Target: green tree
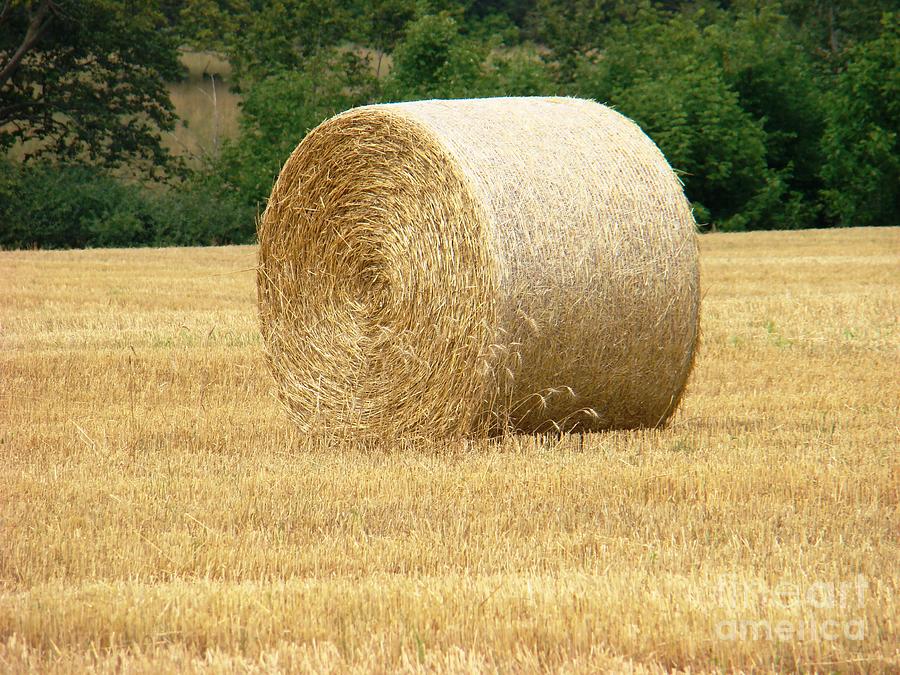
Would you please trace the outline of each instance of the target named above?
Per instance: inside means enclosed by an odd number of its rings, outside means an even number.
[[[560,88],[556,81],[553,69],[543,60],[535,47],[528,44],[496,51],[489,56],[484,71],[484,79],[483,90],[485,95],[500,96],[550,96],[559,93]]]
[[[201,50],[215,50],[223,53],[227,52],[237,36],[245,30],[250,21],[254,11],[249,0],[167,0],[168,6],[166,12],[171,24],[176,30],[184,43]]]
[[[561,79],[565,82],[573,80],[579,59],[586,53],[605,46],[605,38],[614,23],[631,22],[641,11],[645,14],[650,10],[651,4],[649,0],[639,0],[633,3],[626,0],[537,0],[528,20],[530,36],[536,41],[549,47],[559,67]]]
[[[806,43],[812,50],[811,54],[836,67],[840,65],[845,50],[860,42],[868,41],[879,32],[881,15],[896,8],[896,0],[783,0],[782,4],[785,12],[796,26],[803,27]]]
[[[377,76],[382,75],[382,58],[385,53],[392,52],[405,33],[407,25],[416,18],[417,9],[415,0],[373,0],[366,3],[361,22],[364,27],[361,33],[367,44],[378,52],[375,67]]]
[[[737,94],[740,106],[762,125],[765,135],[766,164],[778,177],[785,190],[779,200],[786,207],[779,214],[777,205],[760,224],[769,227],[801,227],[816,224],[820,189],[821,139],[825,122],[822,85],[811,58],[803,48],[800,36],[776,6],[746,2],[738,4],[734,12],[720,14],[703,32],[704,38],[721,67],[725,81]]]
[[[246,84],[286,70],[303,70],[309,59],[326,49],[339,45],[357,28],[356,18],[358,9],[351,0],[274,0],[270,2],[255,2],[251,4],[251,10],[241,16],[237,32],[227,39],[226,52],[234,68],[234,79],[242,87]]]
[[[181,76],[176,42],[163,17],[150,3],[136,3],[123,0],[5,0],[0,8],[0,151],[6,151],[16,143],[27,143],[28,155],[51,155],[63,161],[84,160],[111,167],[127,164],[155,173],[171,159],[161,142],[161,132],[174,128],[175,116],[164,81]]]
[[[391,78],[386,90],[390,98],[398,99],[447,98],[477,96],[484,84],[482,67],[489,50],[488,46],[463,36],[458,21],[445,11],[438,14],[422,16],[408,26],[405,37],[398,45],[393,55],[394,65]]]
[[[705,36],[696,23],[683,16],[661,22],[654,14],[645,14],[639,22],[614,29],[601,56],[581,59],[576,75],[576,86],[579,93],[611,104],[636,121],[652,137],[681,176],[700,222],[711,220],[725,229],[741,229],[759,224],[761,209],[776,200],[772,193],[784,190],[777,176],[769,173],[766,163],[765,133],[761,124],[740,106],[738,94],[728,86],[723,70],[709,50]]]
[[[468,13],[480,20],[493,16],[504,16],[512,23],[520,28],[524,27],[527,18],[534,8],[537,0],[473,0]]]
[[[846,67],[837,77],[834,90],[828,102],[828,124],[823,140],[825,162],[821,171],[826,184],[823,194],[832,218],[841,225],[900,225],[900,103],[900,15],[887,13],[883,17],[881,34],[876,38],[851,48]]]
[[[604,51],[581,57],[576,73],[576,91],[612,103],[641,124],[660,146],[676,169],[682,171],[687,193],[694,202],[701,220],[708,218],[723,228],[791,228],[820,224],[821,155],[820,140],[824,127],[823,94],[819,74],[800,44],[798,33],[776,7],[740,1],[730,13],[711,6],[696,5],[668,18],[656,11],[641,12],[635,20],[609,29]]]
[[[266,198],[283,163],[297,144],[309,130],[325,119],[350,107],[364,103],[369,99],[372,89],[372,80],[365,63],[351,52],[332,50],[322,52],[307,59],[301,69],[280,71],[253,83],[246,91],[240,121],[240,134],[236,140],[225,144],[216,170],[226,184],[237,191],[244,203],[257,206]]]

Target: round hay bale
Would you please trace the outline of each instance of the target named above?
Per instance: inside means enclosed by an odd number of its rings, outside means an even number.
[[[283,167],[259,224],[258,300],[266,357],[289,413],[303,431],[360,436],[458,436],[512,430],[536,432],[661,426],[675,409],[690,370],[698,334],[698,256],[694,220],[680,182],[654,143],[630,120],[601,104],[572,98],[496,98],[373,105],[350,110],[326,121],[305,136]]]

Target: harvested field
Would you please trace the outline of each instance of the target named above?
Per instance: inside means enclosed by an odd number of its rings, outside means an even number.
[[[702,345],[681,407],[664,430],[377,447],[309,442],[296,431],[273,396],[274,385],[263,361],[256,312],[254,247],[0,253],[0,670],[94,671],[469,671],[731,669],[875,672],[900,670],[900,496],[898,348],[900,344],[900,228],[708,235],[701,237]]]

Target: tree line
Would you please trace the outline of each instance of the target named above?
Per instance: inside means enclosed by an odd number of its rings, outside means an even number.
[[[482,96],[573,95],[605,102],[636,121],[656,142],[681,177],[701,227],[732,230],[900,224],[900,19],[890,0],[679,1],[667,0],[168,0],[141,4],[128,0],[3,0],[0,16],[0,192],[0,247],[209,244],[253,241],[255,219],[284,160],[302,136],[322,120],[351,106],[383,101]],[[184,75],[178,51],[185,46],[222,53],[233,67],[231,86],[243,96],[238,135],[200,166],[190,167],[167,150],[162,138],[177,122],[166,84]]]

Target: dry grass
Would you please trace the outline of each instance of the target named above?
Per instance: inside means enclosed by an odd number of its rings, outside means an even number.
[[[187,69],[187,77],[182,81],[168,84],[169,93],[179,120],[176,129],[165,137],[165,143],[174,154],[183,156],[196,166],[203,159],[212,159],[218,157],[223,141],[237,137],[240,97],[230,89],[231,65],[221,57],[213,53],[186,51],[181,54],[181,61]]]
[[[708,235],[701,239],[704,290],[703,345],[683,406],[667,430],[390,448],[316,447],[293,431],[272,395],[255,321],[253,248],[0,253],[0,669],[11,671],[178,671],[385,670],[458,672],[475,670],[656,671],[668,668],[893,672],[900,668],[900,590],[897,360],[900,230]],[[730,619],[838,627],[839,639],[718,639]],[[869,585],[861,602],[854,590],[829,608],[815,583],[853,583],[861,574]],[[812,595],[792,609],[771,598],[787,582]],[[865,621],[864,640],[846,639],[840,627],[851,621]],[[724,589],[743,587],[731,607]]]

